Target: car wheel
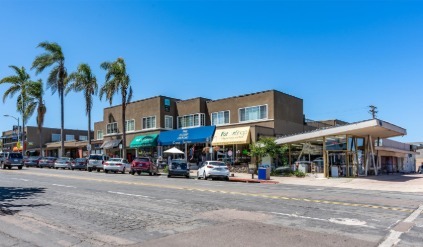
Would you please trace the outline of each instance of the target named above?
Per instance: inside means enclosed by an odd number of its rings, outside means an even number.
[[[186,175],[186,178],[189,179],[190,177],[190,175]]]
[[[224,181],[225,179],[225,181],[229,181],[229,177],[225,177]]]
[[[75,168],[71,168],[72,172],[74,169]]]
[[[141,175],[141,172],[139,171],[136,172],[138,173],[136,174]]]
[[[58,167],[54,168],[57,170],[58,170]]]
[[[105,173],[107,174],[109,171],[105,169],[104,172]]]
[[[8,169],[11,170],[12,168],[12,166],[8,166]]]
[[[88,168],[88,172],[92,172],[92,168]]]
[[[135,173],[132,169],[130,172],[131,175],[134,175]]]
[[[97,168],[97,172],[100,172],[102,170],[98,169]]]
[[[18,169],[21,170],[22,168],[22,166],[18,166]]]
[[[198,171],[197,172],[197,179],[201,179],[201,178]]]
[[[30,168],[28,167],[30,166],[26,165],[27,168]]]
[[[152,176],[154,174],[151,172],[149,172],[149,176]]]
[[[124,167],[121,173],[124,174],[125,174],[125,169]]]
[[[2,165],[2,169],[6,169],[6,166],[4,165]]]
[[[168,174],[167,177],[170,178],[172,176]]]

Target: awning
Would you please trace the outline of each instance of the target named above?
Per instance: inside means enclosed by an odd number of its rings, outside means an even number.
[[[118,140],[112,140],[106,141],[102,144],[100,148],[104,149],[108,149],[117,148],[121,142],[122,140],[120,139]]]
[[[276,144],[286,144],[310,140],[326,136],[341,135],[366,136],[371,136],[375,138],[386,138],[406,135],[406,129],[402,128],[381,120],[377,119],[373,119],[341,126],[337,126],[323,129],[318,129],[313,131],[289,136],[280,138],[276,140]]]
[[[130,148],[146,147],[150,147],[157,146],[157,144],[158,134],[152,134],[148,135],[140,135],[135,137],[130,144]]]
[[[249,126],[247,127],[230,128],[224,129],[220,129],[216,130],[213,139],[212,144],[213,146],[218,145],[224,145],[241,144],[245,144],[250,143],[250,128]]]
[[[215,130],[215,126],[205,126],[203,127],[192,128],[186,129],[181,129],[163,132],[160,133],[158,140],[158,144],[161,146],[178,144],[189,143],[201,143],[210,142]]]

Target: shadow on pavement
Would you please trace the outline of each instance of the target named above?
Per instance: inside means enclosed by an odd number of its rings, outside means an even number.
[[[35,207],[46,206],[50,204],[19,204],[13,203],[19,200],[28,199],[32,198],[38,194],[45,193],[46,188],[34,188],[12,187],[0,187],[0,216],[9,215],[13,215],[17,213],[22,210],[14,209],[16,208]]]
[[[405,182],[417,179],[421,179],[423,183],[423,176],[419,174],[388,174],[390,175],[383,174],[385,175],[372,176],[364,177],[360,177],[360,179],[363,179],[377,181],[399,182]]]

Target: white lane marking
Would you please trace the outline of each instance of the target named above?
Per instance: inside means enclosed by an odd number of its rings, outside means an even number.
[[[75,186],[71,186],[58,184],[53,184],[51,185],[60,187],[73,188],[77,188]]]
[[[326,219],[311,217],[307,216],[303,216],[295,214],[289,214],[274,212],[270,212],[273,214],[291,217],[299,218],[304,219],[308,219],[312,220],[328,222],[338,224],[356,226],[370,228],[374,228],[376,227],[366,225],[366,222],[364,221],[360,221],[356,219],[340,218],[334,218]]]
[[[155,197],[151,197],[142,195],[132,194],[120,192],[110,191],[107,192],[109,193],[122,195],[131,196],[138,197],[149,198],[153,198]]]
[[[388,236],[378,247],[389,247],[397,245],[400,241],[400,237],[402,234],[403,233],[395,230],[390,230],[390,234]],[[409,223],[413,223],[413,222],[423,211],[423,205],[420,205],[418,209],[417,209],[406,218],[403,222]]]
[[[24,181],[28,182],[26,181],[31,181],[27,179],[17,178],[10,178],[12,179]]]

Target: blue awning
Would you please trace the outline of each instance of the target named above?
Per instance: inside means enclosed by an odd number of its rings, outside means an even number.
[[[169,145],[189,143],[200,143],[211,142],[215,130],[215,126],[203,126],[205,127],[200,127],[184,129],[173,130],[171,131],[161,132],[159,136],[158,143],[159,146],[164,146]]]

